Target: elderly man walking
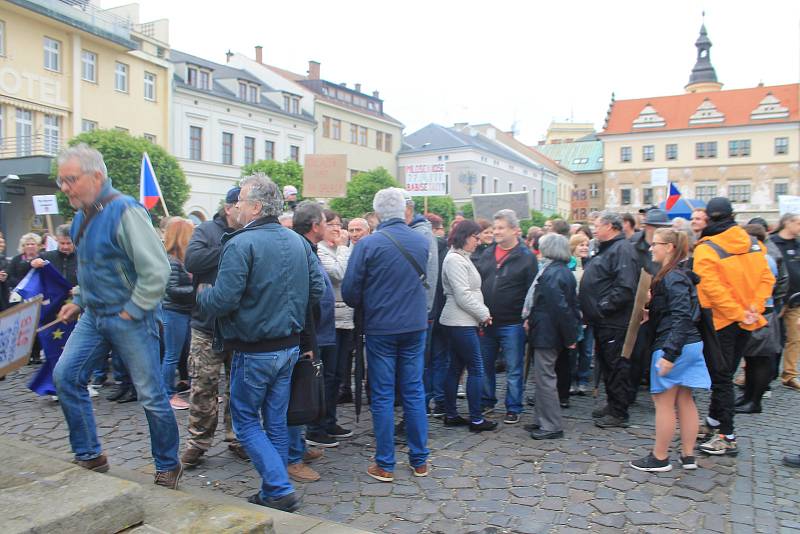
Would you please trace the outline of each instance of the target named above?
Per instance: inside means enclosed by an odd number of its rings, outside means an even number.
[[[67,323],[82,314],[54,370],[54,379],[60,403],[69,427],[70,443],[79,466],[103,473],[110,468],[98,440],[92,406],[87,389],[91,371],[100,366],[111,350],[121,358],[129,372],[148,421],[155,467],[155,484],[176,489],[183,470],[178,458],[179,435],[175,416],[169,403],[160,372],[158,331],[156,309],[163,295],[170,271],[166,252],[143,206],[113,188],[101,154],[83,143],[62,152],[58,158],[57,184],[77,212],[72,225],[71,237],[77,248],[79,287],[73,290],[73,302],[63,305],[58,318]]]
[[[261,490],[248,499],[252,503],[290,512],[296,511],[301,505],[287,474],[289,440],[286,416],[289,399],[292,369],[300,354],[300,334],[304,328],[307,309],[322,297],[323,283],[316,257],[308,244],[301,236],[279,224],[277,217],[282,213],[283,202],[278,186],[264,175],[257,174],[243,179],[238,203],[240,230],[224,235],[218,275],[214,286],[199,293],[197,299],[201,310],[216,317],[213,342],[233,351],[231,375],[231,415],[235,433],[262,479]]]
[[[639,268],[634,247],[622,232],[622,219],[618,213],[602,212],[595,221],[595,236],[600,242],[598,252],[586,267],[580,285],[579,298],[585,322],[594,327],[596,354],[606,389],[607,405],[593,412],[596,426],[603,428],[628,426],[628,407],[630,403],[630,361],[622,356],[622,350],[633,307],[639,275]]]
[[[347,306],[362,309],[365,319],[366,348],[371,392],[371,406],[376,444],[375,463],[368,468],[368,474],[378,480],[392,483],[395,464],[394,435],[394,401],[396,379],[402,399],[409,450],[409,461],[413,474],[420,477],[428,475],[427,423],[423,382],[424,355],[427,324],[427,282],[424,275],[429,252],[429,240],[406,225],[404,192],[397,187],[380,190],[374,197],[373,206],[381,222],[376,232],[360,240],[352,251],[342,286],[342,295]]]

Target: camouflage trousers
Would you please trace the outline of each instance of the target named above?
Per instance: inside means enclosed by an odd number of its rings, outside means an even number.
[[[191,379],[189,418],[189,434],[188,445],[205,451],[211,447],[218,422],[218,399],[221,368],[224,364],[225,374],[225,388],[223,394],[223,401],[225,432],[225,441],[233,442],[237,441],[233,431],[230,410],[230,377],[232,352],[216,352],[212,350],[212,336],[192,328],[191,346],[188,365]]]

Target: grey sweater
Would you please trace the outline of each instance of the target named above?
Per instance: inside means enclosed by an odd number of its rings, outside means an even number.
[[[439,320],[440,324],[447,326],[477,326],[491,316],[488,307],[484,304],[481,289],[481,277],[470,258],[468,253],[461,249],[451,248],[444,260],[442,268],[442,285],[446,301]]]

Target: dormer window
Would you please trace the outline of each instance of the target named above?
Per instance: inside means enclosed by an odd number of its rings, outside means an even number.
[[[642,110],[637,118],[634,120],[632,125],[634,129],[645,128],[651,128],[664,127],[666,123],[664,118],[658,114],[656,110],[648,103]]]
[[[768,93],[760,103],[757,108],[752,111],[750,116],[751,120],[757,120],[785,118],[789,117],[789,111],[787,107],[783,106],[779,99],[775,97],[772,93]]]
[[[239,98],[245,101],[255,103],[259,103],[259,85],[250,83],[243,81],[239,81]]]
[[[285,112],[297,115],[301,114],[300,105],[300,97],[294,95],[288,94],[283,94],[283,109]]]
[[[186,81],[188,85],[195,87],[199,89],[207,90],[211,90],[211,70],[201,68],[194,66],[189,66],[187,69],[187,74]]]

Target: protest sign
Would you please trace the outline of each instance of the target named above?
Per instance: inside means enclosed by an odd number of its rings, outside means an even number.
[[[29,301],[13,306],[0,314],[0,376],[4,376],[26,364],[30,355],[36,335],[36,330],[38,326],[42,297],[39,296]]]

